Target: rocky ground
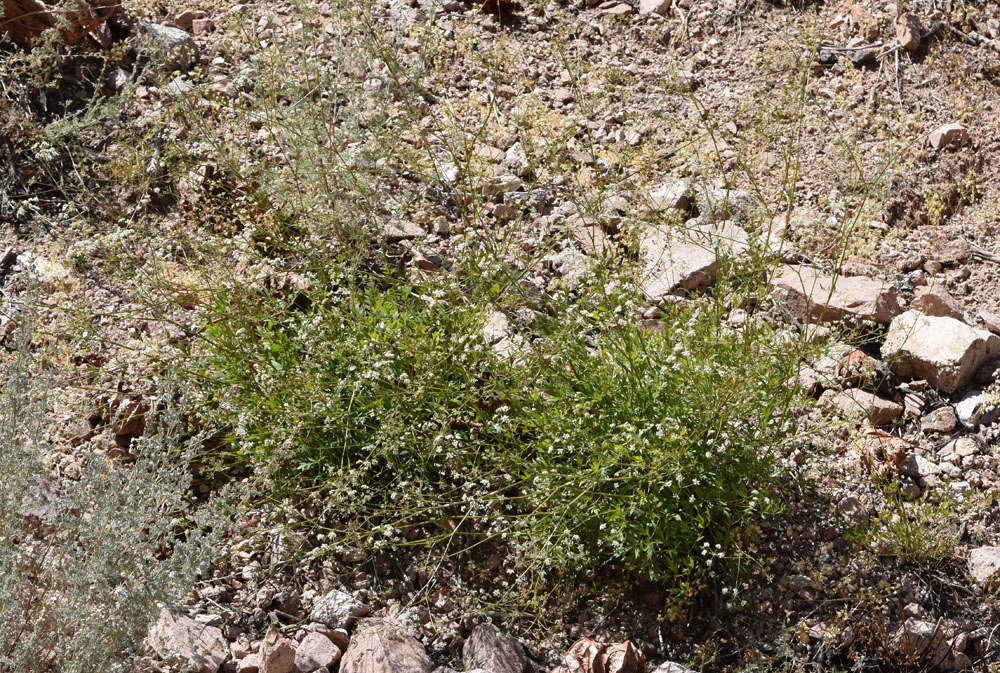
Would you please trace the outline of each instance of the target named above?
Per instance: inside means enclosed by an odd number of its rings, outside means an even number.
[[[709,293],[725,267],[770,254],[756,305],[732,306],[725,321],[735,331],[762,314],[814,345],[795,382],[815,401],[800,409],[805,438],[781,457],[786,469],[776,489],[787,508],[760,535],[753,561],[706,587],[682,614],[672,614],[661,586],[639,578],[617,579],[612,599],[598,576],[588,590],[558,591],[538,615],[469,610],[464,597],[505,565],[492,548],[472,561],[447,559],[428,572],[419,551],[393,550],[298,565],[268,503],[254,503],[227,539],[234,553],[195,589],[181,615],[165,610],[151,631],[136,670],[262,673],[437,671],[663,673],[696,670],[993,670],[1000,643],[994,585],[1000,565],[998,426],[1000,419],[1000,95],[1000,6],[986,2],[935,2],[791,4],[733,1],[449,2],[391,0],[375,4],[370,17],[394,42],[403,65],[429,58],[426,35],[435,35],[439,69],[427,76],[424,115],[460,117],[467,101],[488,101],[491,120],[468,141],[469,154],[484,176],[483,223],[512,235],[519,249],[543,252],[522,270],[539,295],[580,286],[611,258],[637,266],[637,320],[650,326],[673,305]],[[51,413],[63,427],[52,462],[60,478],[75,478],[91,447],[127,459],[130,440],[143,434],[154,386],[147,375],[161,345],[182,341],[201,327],[184,300],[155,317],[129,284],[103,266],[79,267],[91,250],[58,196],[5,197],[0,214],[7,246],[0,265],[7,297],[23,296],[30,271],[42,284],[41,320],[67,383]],[[193,133],[165,111],[196,82],[208,83],[220,109],[243,99],[252,48],[293,36],[300,21],[291,3],[261,2],[227,6],[143,7],[133,21],[109,22],[89,38],[106,46],[144,39],[159,49],[168,78],[139,85],[121,114],[123,125],[157,114],[163,135]],[[473,236],[429,188],[382,228],[383,240],[413,273],[432,273],[457,258]],[[189,224],[214,162],[209,157],[179,189],[178,203],[132,203],[136,257],[156,254],[156,247]],[[498,310],[484,334],[497,351],[514,358],[530,337],[519,323]],[[133,77],[127,57],[94,87],[82,60],[76,86],[112,95]],[[3,130],[10,168],[3,187],[13,196],[32,166]],[[390,70],[355,73],[355,85],[372,91],[391,86]],[[87,318],[101,339],[68,338],[84,305],[100,312]],[[268,152],[278,144],[258,127],[237,140]],[[460,181],[458,165],[437,165],[443,185]],[[403,140],[417,148],[436,142],[431,124],[425,135]],[[279,278],[286,290],[307,280],[291,275]],[[678,224],[672,228],[643,226],[650,218]],[[18,327],[8,318],[0,329],[6,340]],[[496,52],[509,61],[489,70]],[[101,146],[109,156],[128,148]]]

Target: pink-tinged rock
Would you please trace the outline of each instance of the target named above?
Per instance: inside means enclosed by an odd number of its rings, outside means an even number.
[[[927,316],[913,309],[895,317],[880,351],[893,372],[902,377],[927,380],[933,386],[946,393],[953,393],[968,384],[982,365],[1000,354],[1000,337],[989,332],[971,327],[953,318]]]
[[[867,391],[859,389],[849,389],[840,392],[832,391],[826,391],[820,398],[821,402],[838,410],[849,418],[865,417],[874,425],[887,425],[896,420],[902,413],[903,407],[896,403],[877,396]]]
[[[940,149],[950,146],[959,146],[965,144],[969,139],[968,129],[963,125],[959,123],[950,123],[937,128],[930,134],[929,139],[931,146],[936,149]]]
[[[507,636],[497,627],[489,622],[476,627],[463,645],[462,656],[466,670],[482,669],[495,673],[531,673],[531,666],[523,645],[517,641]]]
[[[646,15],[655,14],[662,15],[666,15],[669,11],[671,4],[671,0],[640,0],[639,9],[639,15]]]
[[[199,673],[216,673],[220,667],[229,657],[229,648],[219,629],[214,627],[201,624],[187,617],[174,617],[165,609],[160,612],[158,620],[150,630],[147,640],[148,646],[164,661],[177,671],[193,671]]]
[[[648,201],[650,209],[657,212],[670,210],[689,211],[692,205],[691,194],[691,183],[685,180],[661,184],[650,191]]]
[[[921,42],[921,29],[919,20],[914,14],[903,14],[898,17],[896,25],[896,36],[898,41],[902,48],[908,51],[915,51],[919,49]]]
[[[570,647],[560,665],[553,669],[550,673],[642,673],[645,669],[645,655],[629,641],[621,643],[604,643],[588,638],[583,638]]]
[[[369,619],[361,622],[341,662],[340,673],[430,673],[434,667],[419,641],[408,634],[404,627],[394,620],[384,619]]]
[[[290,642],[276,629],[272,627],[266,634],[259,653],[260,657],[259,673],[294,673],[296,661],[295,652]]]
[[[601,11],[602,15],[623,16],[631,13],[634,10],[631,6],[625,3],[619,3]]]
[[[983,586],[990,586],[996,583],[998,570],[1000,572],[1000,547],[988,546],[970,550],[968,560],[969,573],[977,583]]]
[[[832,276],[810,266],[798,265],[785,265],[771,282],[788,309],[798,318],[806,322],[835,322],[849,319],[859,321],[871,320],[881,324],[888,324],[901,310],[895,289],[887,283],[863,277]]]
[[[986,310],[980,310],[978,315],[988,330],[996,334],[1000,335],[1000,315]]]
[[[959,320],[964,320],[964,312],[958,301],[941,285],[923,286],[917,289],[911,306],[930,316],[953,318]]]
[[[295,673],[311,673],[324,668],[332,668],[335,663],[341,659],[342,652],[329,638],[320,633],[315,632],[307,635],[301,642],[295,652]]]
[[[236,667],[237,673],[259,673],[260,667],[260,657],[259,653],[252,653],[238,661]]]
[[[659,301],[678,290],[697,290],[705,287],[715,280],[720,256],[731,257],[744,253],[749,247],[747,233],[731,221],[725,221],[720,223],[687,225],[682,228],[648,227],[640,237],[641,286],[647,299],[653,302]]]

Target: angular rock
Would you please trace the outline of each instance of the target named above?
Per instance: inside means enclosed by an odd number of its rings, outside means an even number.
[[[523,645],[519,642],[507,636],[497,627],[490,623],[483,623],[476,627],[463,645],[462,656],[466,669],[482,669],[495,673],[531,673],[531,666]]]
[[[787,308],[799,319],[808,322],[835,322],[847,319],[861,321],[870,320],[883,324],[889,323],[901,310],[894,288],[886,283],[862,277],[834,277],[810,266],[798,265],[785,265],[771,282],[772,286],[779,291]]]
[[[927,433],[948,433],[953,432],[958,422],[954,408],[947,404],[932,411],[921,418],[921,431]]]
[[[238,661],[236,667],[237,673],[259,673],[260,667],[260,657],[259,653],[252,653]]]
[[[296,664],[296,654],[291,644],[276,628],[272,627],[266,633],[259,652],[260,660],[259,673],[294,673]]]
[[[685,179],[662,184],[652,190],[649,195],[648,202],[650,209],[654,211],[676,210],[686,212],[690,210],[692,204],[691,197],[691,183]]]
[[[340,663],[340,673],[429,673],[435,668],[418,640],[409,635],[405,628],[397,621],[388,619],[367,619],[360,623]]]
[[[673,662],[665,662],[655,669],[652,673],[696,673],[696,672],[683,666],[680,664]]]
[[[162,63],[163,67],[168,71],[187,71],[196,63],[199,57],[199,51],[197,45],[191,35],[178,28],[140,21],[137,25],[138,33],[143,36],[143,44],[147,52]]]
[[[882,356],[889,362],[890,369],[899,376],[907,378],[924,379],[943,392],[952,393],[965,386],[984,363],[1000,354],[1000,337],[985,331],[973,328],[953,318],[927,316],[917,311],[910,310],[894,318],[881,349]]]
[[[929,142],[934,149],[940,149],[951,146],[960,146],[968,142],[969,136],[967,128],[963,125],[959,123],[950,123],[937,128],[929,135]]]
[[[969,391],[955,406],[955,412],[959,420],[967,427],[975,427],[981,425],[990,425],[1000,418],[1000,394],[976,389]]]
[[[921,42],[921,29],[919,20],[914,14],[901,14],[897,19],[896,28],[896,38],[902,48],[908,51],[915,51],[919,49]]]
[[[301,642],[295,652],[295,673],[311,673],[325,667],[331,669],[336,662],[340,660],[343,652],[329,638],[320,633],[315,632],[307,635]]]
[[[612,644],[599,642],[589,638],[583,638],[575,643],[567,652],[562,663],[551,671],[551,673],[642,673],[645,669],[645,655],[628,641]]]
[[[923,286],[917,289],[912,303],[912,307],[919,310],[927,315],[937,317],[948,317],[964,321],[964,311],[956,299],[941,285]]]
[[[992,312],[985,310],[980,310],[978,315],[988,330],[996,334],[1000,334],[1000,316]]]
[[[639,14],[642,15],[656,14],[661,15],[666,15],[669,11],[671,4],[671,0],[640,0],[639,7]]]
[[[147,636],[147,645],[165,662],[178,672],[217,673],[218,669],[229,657],[228,645],[218,628],[201,624],[187,617],[174,617],[164,608]]]
[[[694,224],[679,231],[655,227],[648,227],[640,236],[641,284],[644,294],[649,301],[656,302],[680,289],[691,291],[705,287],[715,280],[719,257],[739,255],[748,249],[748,240],[746,232],[732,222],[722,222],[718,224]]]
[[[927,670],[953,671],[963,669],[971,663],[966,655],[953,649],[953,643],[948,638],[948,632],[940,622],[928,622],[911,617],[897,630],[892,639],[891,644],[905,660],[912,660],[922,663]]]
[[[339,590],[333,590],[324,596],[316,600],[310,613],[310,619],[315,622],[319,622],[333,629],[347,629],[356,619],[367,615],[371,612],[369,608],[349,594]]]
[[[997,574],[1000,569],[1000,547],[986,546],[970,550],[968,558],[968,565],[969,573],[980,586],[993,587],[999,578]]]
[[[904,473],[904,467],[914,446],[911,442],[868,425],[862,425],[857,444],[862,464],[873,474],[884,476]]]
[[[820,397],[820,401],[840,411],[849,418],[865,417],[875,426],[891,424],[903,413],[903,407],[896,403],[877,396],[867,391],[855,388],[838,392],[832,391],[827,391]]]

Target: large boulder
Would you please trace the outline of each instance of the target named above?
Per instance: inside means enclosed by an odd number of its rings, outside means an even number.
[[[462,652],[463,662],[467,669],[483,669],[492,673],[531,673],[530,662],[522,644],[506,635],[497,627],[489,622],[476,627],[464,644]]]
[[[926,380],[943,392],[952,393],[962,388],[969,382],[984,363],[1000,355],[1000,337],[984,330],[974,328],[953,318],[928,316],[913,309],[896,317],[892,322],[881,352],[893,372],[902,377]]]
[[[901,310],[895,289],[885,282],[864,277],[846,277],[827,274],[813,267],[802,265],[784,265],[770,283],[791,313],[804,322],[836,322],[844,320],[864,321],[868,320],[887,325]]]
[[[360,624],[340,663],[340,673],[431,673],[434,667],[420,642],[408,634],[405,628],[398,621],[387,619],[367,619]]]
[[[183,616],[175,617],[164,608],[148,635],[146,643],[172,670],[185,673],[216,673],[229,656],[229,648],[219,629],[214,627],[205,625]]]
[[[680,230],[661,227],[649,227],[641,233],[639,243],[641,270],[641,287],[647,300],[657,302],[679,290],[691,291],[703,288],[715,280],[719,258],[741,254],[749,248],[747,233],[733,222],[726,221],[715,224],[704,224],[694,220]]]

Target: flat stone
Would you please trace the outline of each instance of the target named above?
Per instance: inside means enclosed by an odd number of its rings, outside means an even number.
[[[982,321],[988,330],[996,334],[1000,335],[1000,315],[986,310],[980,310],[978,316]]]
[[[744,253],[749,247],[747,233],[734,223],[728,221],[715,224],[693,224],[680,230],[657,227],[650,227],[643,231],[640,240],[641,286],[647,300],[656,302],[678,290],[691,291],[704,288],[715,280],[719,256],[734,256]]]
[[[1000,394],[988,392],[978,389],[974,389],[967,392],[963,398],[955,405],[955,411],[959,420],[967,427],[975,427],[981,425],[990,425],[1000,418]]]
[[[900,474],[916,479],[921,479],[930,476],[940,474],[941,470],[937,464],[915,453],[909,455],[904,462],[900,470]]]
[[[968,142],[969,136],[967,128],[963,125],[959,123],[950,123],[937,128],[929,135],[929,142],[934,149],[941,149],[950,146],[959,146]]]
[[[1000,337],[985,331],[973,328],[953,318],[927,316],[917,311],[909,310],[893,319],[881,352],[893,372],[904,378],[924,379],[943,392],[952,393],[965,386],[984,363],[1000,354]]]
[[[964,321],[964,312],[958,301],[941,285],[923,286],[917,289],[911,306],[930,316],[941,317],[949,317]]]
[[[991,586],[995,584],[1000,566],[1000,547],[989,546],[969,550],[968,563],[969,573],[978,585],[985,586]]]
[[[671,0],[640,0],[639,7],[639,15],[646,15],[655,14],[662,15],[666,15],[669,11],[671,4]]]
[[[884,282],[863,277],[832,276],[813,267],[802,265],[785,265],[770,283],[779,293],[787,308],[799,319],[808,322],[836,322],[848,319],[858,321],[871,320],[881,324],[888,324],[901,310],[895,290],[892,286]]]
[[[838,392],[832,390],[824,392],[819,401],[838,410],[849,418],[865,417],[874,425],[887,425],[896,420],[903,412],[902,406],[861,389],[854,388]]]

